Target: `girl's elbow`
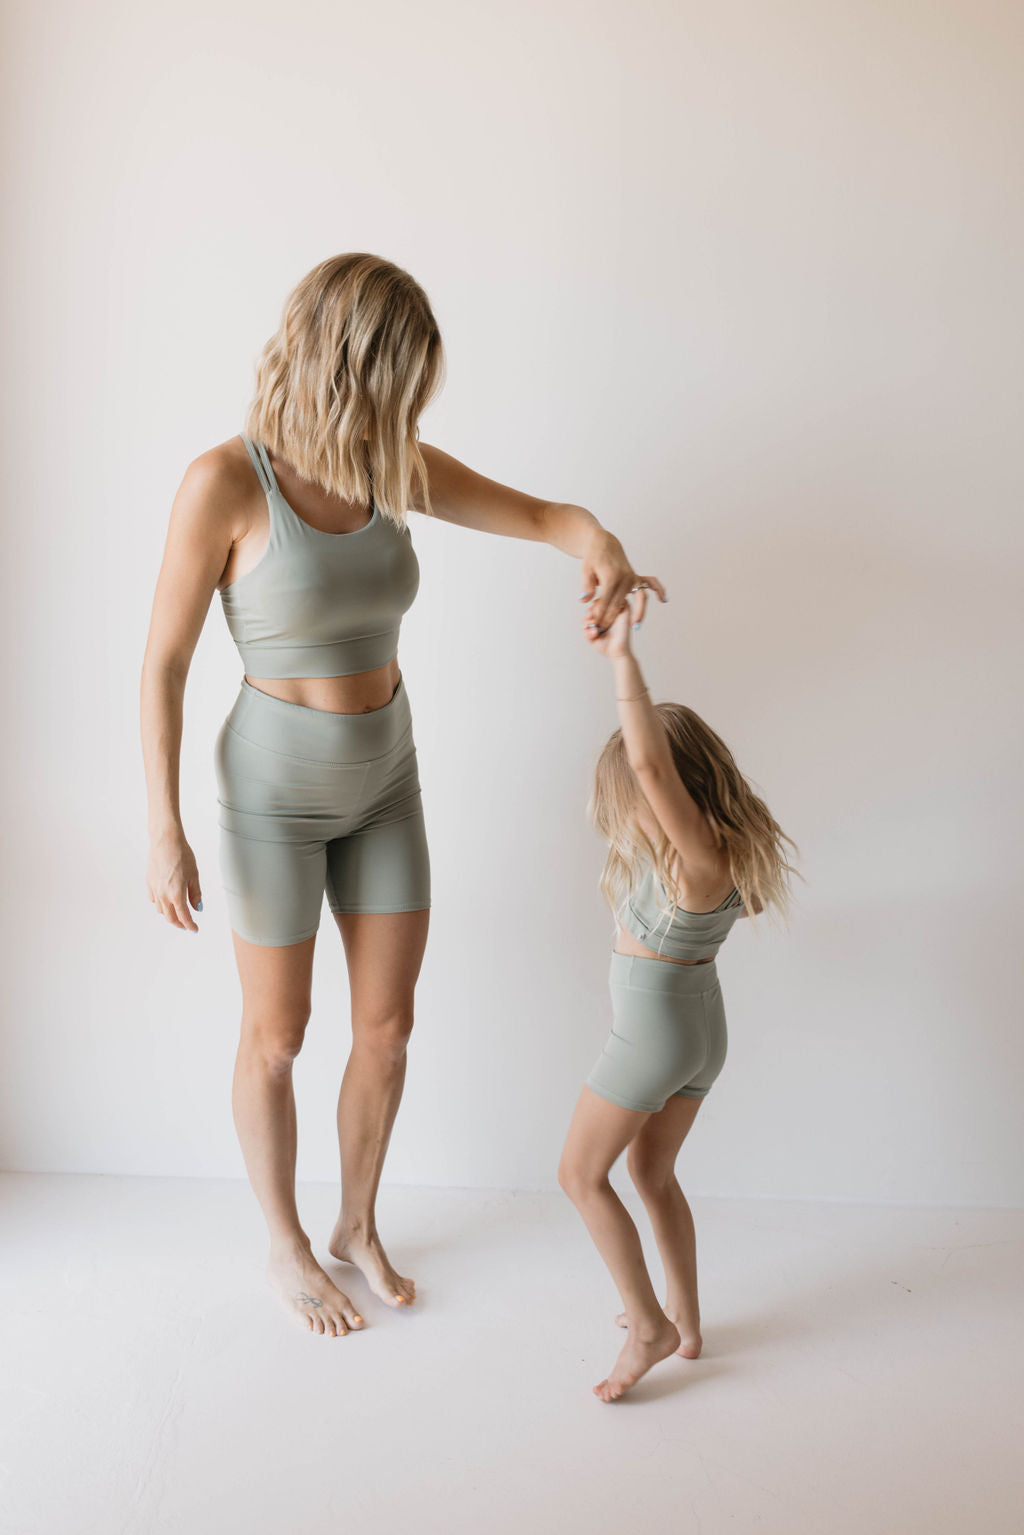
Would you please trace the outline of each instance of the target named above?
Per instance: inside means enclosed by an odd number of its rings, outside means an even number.
[[[630,756],[629,760],[633,773],[642,785],[649,784],[657,784],[664,776],[663,765],[645,756],[639,755],[634,759]]]

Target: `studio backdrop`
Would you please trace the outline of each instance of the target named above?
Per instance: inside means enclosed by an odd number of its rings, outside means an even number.
[[[10,14],[4,68],[6,182],[3,533],[5,583],[3,1162],[9,1169],[243,1177],[228,1101],[241,1004],[217,865],[213,739],[238,687],[239,662],[215,598],[188,680],[181,778],[184,827],[199,860],[205,908],[198,937],[169,928],[145,896],[146,819],[138,724],[138,678],[171,500],[190,459],[240,430],[257,356],[293,283],[324,256],[370,250],[409,268],[431,297],[447,344],[448,381],[421,434],[487,475],[539,495],[589,505],[671,595],[642,628],[638,648],[656,696],[690,703],[721,733],[800,849],[803,875],[790,934],[743,924],[722,956],[732,1052],[684,1171],[694,1192],[1010,1205],[1024,1198],[1021,1120],[1020,668],[1022,111],[1010,69],[1022,46],[1020,10],[994,1],[583,3],[294,4],[45,2]],[[616,720],[607,667],[582,644],[578,565],[546,548],[412,518],[423,583],[401,639],[432,845],[435,902],[407,1087],[385,1176],[406,1183],[550,1188],[571,1104],[606,1031],[611,921],[596,887],[603,851],[585,816],[594,759]],[[335,1178],[334,1103],[350,1035],[339,935],[326,913],[317,945],[313,1018],[297,1070],[301,1178]]]

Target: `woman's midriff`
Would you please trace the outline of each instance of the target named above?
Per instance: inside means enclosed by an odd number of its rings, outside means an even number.
[[[683,965],[694,965],[711,963],[715,956],[695,961],[687,961],[660,954],[639,942],[628,930],[619,927],[614,952],[634,957],[653,958],[670,964]]]
[[[326,712],[342,714],[357,714],[371,712],[386,706],[393,697],[401,676],[397,658],[378,668],[347,676],[316,678],[263,679],[245,674],[251,686],[283,701]]]

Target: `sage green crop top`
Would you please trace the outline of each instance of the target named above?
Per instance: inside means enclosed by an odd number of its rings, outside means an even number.
[[[719,906],[707,913],[692,913],[678,907],[666,914],[664,908],[668,897],[650,867],[627,899],[618,920],[638,940],[667,958],[694,961],[713,957],[744,910],[743,899],[735,888]]]
[[[235,641],[247,673],[260,678],[330,677],[351,675],[385,665],[396,656],[401,618],[414,601],[419,582],[419,567],[409,532],[381,514],[374,500],[370,521],[361,529],[338,535],[314,528],[298,516],[281,494],[266,448],[242,436],[267,499],[270,521],[269,543],[256,565],[221,590],[221,600],[229,631]]]

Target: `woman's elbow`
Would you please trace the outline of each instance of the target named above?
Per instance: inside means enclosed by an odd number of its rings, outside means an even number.
[[[163,688],[178,691],[184,691],[190,667],[191,655],[177,652],[154,652],[148,649],[143,658],[140,675],[140,683],[143,689],[152,688]]]

